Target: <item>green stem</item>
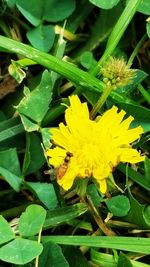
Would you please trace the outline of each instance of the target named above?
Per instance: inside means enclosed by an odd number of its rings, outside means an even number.
[[[111,55],[118,44],[125,31],[133,17],[138,7],[138,6],[142,0],[129,0],[124,10],[121,15],[112,31],[112,32],[108,40],[107,45],[105,51],[103,55],[99,61],[96,66],[91,72],[95,77],[99,71],[100,67],[107,58]]]
[[[38,242],[40,245],[41,240],[42,228],[41,228],[38,235]],[[37,256],[35,262],[35,267],[38,267],[39,265],[39,256]]]
[[[141,93],[147,102],[150,104],[150,95],[140,83],[138,86],[138,89]]]
[[[78,196],[79,194],[80,199],[84,199],[84,198],[86,194],[87,187],[88,183],[88,179],[79,179],[76,191],[77,191]]]
[[[131,66],[133,61],[134,61],[134,59],[138,53],[138,52],[140,48],[147,38],[147,34],[146,34],[143,36],[142,37],[138,43],[137,44],[133,51],[128,60],[128,66]]]
[[[58,73],[72,81],[74,83],[82,87],[88,88],[92,90],[97,90],[98,92],[102,92],[104,85],[101,81],[84,71],[78,68],[72,64],[61,60],[49,54],[40,51],[28,45],[19,42],[8,38],[3,36],[0,36],[0,47],[2,47],[10,51],[15,53],[20,54],[36,62],[41,65],[45,66],[45,67],[54,71]]]
[[[91,211],[92,215],[93,215],[94,219],[99,227],[106,236],[117,236],[117,235],[112,229],[107,227],[105,223],[103,221],[100,214],[95,207],[93,203],[90,199],[90,198],[87,197],[87,202],[86,202],[90,211]]]
[[[106,86],[104,91],[99,99],[93,108],[91,112],[90,117],[92,119],[94,119],[97,113],[103,105],[110,94],[112,90],[112,87],[110,86]]]

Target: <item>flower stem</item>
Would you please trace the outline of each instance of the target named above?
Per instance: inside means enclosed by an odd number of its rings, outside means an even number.
[[[140,48],[143,44],[145,41],[147,37],[147,34],[143,35],[139,42],[137,44],[133,51],[128,60],[128,64],[127,62],[128,66],[131,66],[134,59],[137,55]]]
[[[85,195],[86,195],[86,191],[88,182],[88,179],[79,179],[77,189],[77,193],[80,197],[81,200],[84,199]]]
[[[38,235],[38,243],[42,242],[41,241],[42,228],[41,228]],[[37,256],[35,262],[35,267],[38,267],[39,265],[39,256]]]
[[[150,95],[148,91],[146,91],[144,87],[140,84],[139,83],[138,88],[139,90],[147,102],[150,104]]]
[[[88,207],[92,214],[97,224],[102,231],[106,236],[115,236],[117,235],[112,229],[107,227],[105,223],[103,221],[100,215],[100,214],[95,207],[90,199],[87,196],[87,203]]]
[[[106,86],[101,96],[93,108],[90,114],[90,118],[93,119],[94,119],[97,113],[103,105],[107,99],[111,92],[113,88],[111,87],[113,86]]]

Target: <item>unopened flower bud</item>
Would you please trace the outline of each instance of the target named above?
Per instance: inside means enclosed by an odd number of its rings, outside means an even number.
[[[100,73],[101,73],[103,77],[103,81],[107,86],[111,86],[115,88],[114,89],[118,87],[122,87],[132,83],[132,81],[135,76],[135,71],[134,69],[130,69],[123,58],[119,59],[112,57],[110,57],[107,62],[105,62],[103,66],[101,68]]]

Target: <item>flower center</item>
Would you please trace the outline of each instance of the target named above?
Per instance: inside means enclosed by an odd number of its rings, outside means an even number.
[[[97,167],[102,159],[102,154],[99,148],[99,147],[94,144],[89,144],[85,143],[77,152],[76,157],[77,155],[77,160],[79,165],[83,167],[81,168],[88,169],[92,174],[93,169]]]

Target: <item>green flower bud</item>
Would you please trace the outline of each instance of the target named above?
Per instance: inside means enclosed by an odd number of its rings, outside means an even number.
[[[134,69],[130,69],[126,62],[123,58],[119,59],[112,57],[110,57],[103,65],[100,70],[100,72],[103,77],[103,82],[107,85],[109,85],[113,87],[114,89],[118,87],[122,87],[132,83],[132,81],[135,76],[135,71]]]

